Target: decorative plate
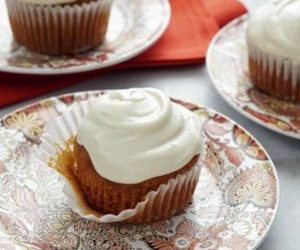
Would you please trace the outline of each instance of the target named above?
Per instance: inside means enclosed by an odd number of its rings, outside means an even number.
[[[39,153],[40,138],[48,129],[54,116],[62,114],[67,108],[92,96],[104,94],[104,92],[82,92],[53,98],[42,101],[9,114],[0,121],[0,248],[11,249],[115,249],[130,250],[153,249],[159,250],[174,249],[206,249],[235,250],[254,249],[259,245],[266,235],[274,219],[279,204],[279,186],[277,174],[274,165],[266,152],[258,142],[246,131],[231,120],[203,106],[189,104],[192,110],[202,119],[204,126],[205,143],[207,144],[207,154],[197,189],[192,203],[183,214],[171,218],[167,220],[147,225],[101,224],[81,218],[67,207],[65,198],[62,192],[62,183],[58,181],[58,175],[48,167],[42,167],[34,154]]]
[[[247,15],[236,19],[222,29],[214,38],[209,48],[207,56],[207,69],[214,85],[226,102],[239,112],[251,120],[265,127],[282,134],[298,139],[300,139],[300,105],[295,104],[274,98],[260,91],[252,85],[248,75],[248,66],[246,42]]]
[[[103,68],[117,64],[133,58],[147,49],[159,39],[166,29],[169,23],[171,12],[168,0],[114,0],[106,41],[103,45],[89,52],[80,54],[73,56],[66,56],[56,57],[38,54],[29,51],[15,43],[13,37],[7,15],[5,0],[0,0],[0,14],[1,18],[0,27],[1,32],[0,41],[0,71],[28,74],[62,74],[75,73],[93,70]]]

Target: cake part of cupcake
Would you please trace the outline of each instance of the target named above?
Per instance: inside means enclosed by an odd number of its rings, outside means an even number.
[[[202,127],[199,118],[185,107],[172,101],[157,89],[146,88],[148,89],[133,89],[110,91],[97,99],[79,125],[77,133],[77,140],[74,144],[74,156],[75,160],[74,175],[77,180],[85,200],[94,210],[108,214],[118,214],[128,209],[134,209],[138,203],[144,201],[146,196],[152,191],[158,191],[162,184],[166,186],[152,202],[148,213],[140,212],[140,217],[132,221],[147,222],[167,218],[182,211],[190,202],[198,180],[200,169],[198,161],[202,143],[201,137]]]
[[[266,92],[274,96],[288,100],[298,102],[300,101],[300,0],[273,0],[254,13],[250,14],[248,30],[249,63],[250,75],[255,85]]]
[[[91,49],[101,44],[104,40],[106,35],[111,8],[112,0],[6,0],[11,27],[16,41],[30,50],[36,52],[53,55],[62,55],[80,53]]]

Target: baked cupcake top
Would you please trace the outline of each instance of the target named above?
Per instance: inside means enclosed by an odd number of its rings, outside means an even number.
[[[142,182],[155,177],[162,176],[177,171],[186,165],[195,155],[199,154],[201,147],[201,126],[199,118],[189,110],[178,104],[171,102],[169,98],[159,91],[155,89],[148,88],[146,89],[132,89],[111,91],[97,99],[79,126],[78,130],[77,139],[78,143],[83,146],[88,152],[96,171],[103,177],[113,182],[125,184],[134,184]]]
[[[255,12],[250,17],[248,32],[249,40],[260,49],[266,52],[279,56],[286,57],[300,61],[300,0],[273,0]]]

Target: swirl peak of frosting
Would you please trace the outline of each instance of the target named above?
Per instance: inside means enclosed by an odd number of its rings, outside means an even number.
[[[249,39],[259,48],[264,51],[274,54],[278,56],[287,57],[300,61],[300,0],[272,0],[250,16],[248,31]]]
[[[89,154],[96,171],[103,177],[111,181],[124,184],[131,184],[143,182],[149,179],[168,174],[177,171],[187,164],[194,156],[200,152],[201,146],[201,126],[199,118],[189,110],[178,104],[171,102],[169,98],[159,91],[151,88],[144,89],[134,89],[110,91],[95,101],[79,126],[78,130],[77,139],[78,143],[84,146]]]

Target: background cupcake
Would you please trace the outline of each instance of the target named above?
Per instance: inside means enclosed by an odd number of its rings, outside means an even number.
[[[250,76],[254,84],[260,89],[273,96],[281,98],[285,100],[296,102],[300,102],[300,13],[300,1],[294,0],[273,0],[251,15],[248,28],[248,40],[249,62]]]
[[[72,54],[82,52],[94,48],[103,42],[106,34],[110,12],[112,0],[6,0],[10,20],[13,33],[17,42],[31,50],[36,52],[55,55]]]

